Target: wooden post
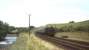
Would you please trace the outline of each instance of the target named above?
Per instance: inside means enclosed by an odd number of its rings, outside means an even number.
[[[30,35],[30,18],[31,14],[29,14],[29,37]]]

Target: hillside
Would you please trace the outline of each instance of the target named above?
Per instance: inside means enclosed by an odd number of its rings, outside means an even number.
[[[51,26],[59,28],[63,26],[71,25],[76,26],[81,26],[79,25],[85,26],[89,26],[89,20],[80,22],[75,23],[77,22],[73,23],[69,23],[59,24],[49,24],[46,26]]]
[[[80,22],[70,23],[58,24],[49,24],[46,26],[50,27],[51,26],[63,31],[68,31],[66,32],[71,31],[89,31],[89,20],[84,21]]]

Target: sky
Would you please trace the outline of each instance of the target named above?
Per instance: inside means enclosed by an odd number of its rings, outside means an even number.
[[[87,20],[89,20],[89,0],[0,0],[0,20],[1,20],[8,23],[9,24],[13,26],[20,27],[28,27],[29,23],[28,25],[29,21],[28,23],[29,19],[29,14],[31,14],[30,19],[30,24],[34,26],[43,26],[50,23],[52,24],[53,23],[68,23],[69,21],[73,21],[77,22]]]

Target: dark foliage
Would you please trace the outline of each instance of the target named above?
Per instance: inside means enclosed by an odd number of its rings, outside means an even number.
[[[8,25],[7,23],[2,23],[4,22],[0,21],[0,40],[3,40],[6,35],[8,31],[9,26]]]
[[[5,23],[2,21],[0,21],[0,41],[4,39],[4,38],[7,34],[8,33],[13,30],[16,28],[12,26],[10,26],[6,23]]]
[[[34,29],[36,27],[34,26],[30,26],[30,30]]]
[[[76,23],[74,21],[70,21],[69,23]]]

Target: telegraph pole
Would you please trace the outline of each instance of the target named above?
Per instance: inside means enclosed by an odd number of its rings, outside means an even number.
[[[29,36],[30,34],[30,18],[31,14],[29,14]]]

